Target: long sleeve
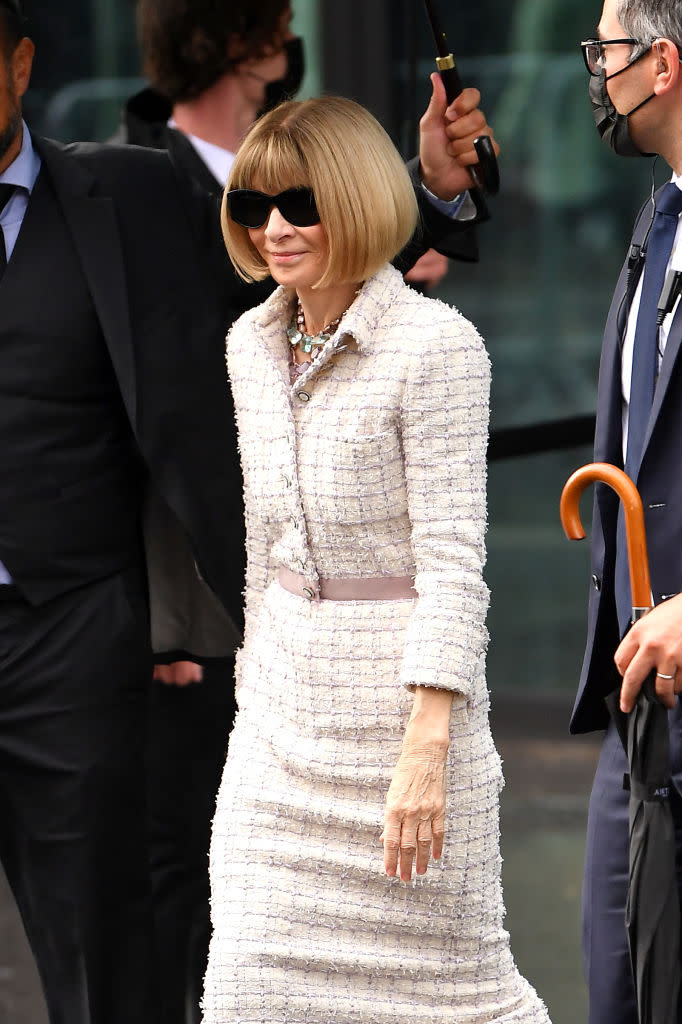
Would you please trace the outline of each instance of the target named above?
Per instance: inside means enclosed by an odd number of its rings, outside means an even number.
[[[451,689],[468,696],[488,640],[485,622],[489,593],[481,575],[485,559],[484,537],[486,522],[486,452],[489,411],[490,366],[481,338],[467,321],[455,314],[441,325],[441,340],[415,353],[405,391],[402,413],[402,432],[412,545],[416,569],[415,586],[419,596],[408,629],[401,670],[401,682],[408,687],[419,685]]]

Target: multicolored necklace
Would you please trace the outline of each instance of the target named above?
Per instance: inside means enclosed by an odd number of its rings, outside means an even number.
[[[342,319],[343,314],[331,321],[318,333],[311,335],[305,332],[305,317],[300,299],[297,299],[297,305],[295,314],[287,329],[287,336],[292,348],[300,347],[301,351],[311,355],[313,348],[319,349],[324,346],[337,329]]]

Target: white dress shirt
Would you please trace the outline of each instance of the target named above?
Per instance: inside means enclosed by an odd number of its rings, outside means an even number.
[[[205,164],[219,183],[226,184],[235,158],[235,153],[189,133],[183,132]],[[182,131],[171,117],[168,122],[168,126],[177,130]]]
[[[626,457],[631,383],[635,333],[644,277],[642,272],[630,309],[623,345],[621,361],[622,411],[622,427],[623,463]],[[678,216],[678,225],[666,273],[672,269],[682,272],[682,222]],[[680,301],[679,296],[674,307],[664,320],[659,332],[659,342],[658,365],[659,371],[673,317],[677,310]],[[682,175],[674,174],[671,180],[682,191]]]

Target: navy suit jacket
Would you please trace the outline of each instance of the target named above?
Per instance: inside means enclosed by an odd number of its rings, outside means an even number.
[[[643,457],[636,482],[644,505],[652,590],[655,605],[682,591],[682,334],[682,306],[680,302],[671,325],[647,429]],[[591,573],[587,644],[578,692],[571,720],[571,732],[578,733],[604,728],[609,721],[603,698],[622,682],[612,659],[620,639],[615,606],[614,584],[618,499],[614,491],[605,484],[596,484],[591,543]],[[626,259],[616,287],[605,330],[600,364],[594,458],[623,468],[622,450],[621,348],[636,276],[628,282],[628,263]],[[648,201],[640,210],[634,229],[631,248],[642,243],[651,219],[652,204]]]

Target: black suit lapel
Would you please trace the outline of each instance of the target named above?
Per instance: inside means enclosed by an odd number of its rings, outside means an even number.
[[[112,197],[93,195],[97,180],[71,150],[49,140],[34,137],[33,142],[47,169],[80,258],[82,266],[100,322],[131,423],[135,427],[136,385],[127,289],[123,254]]]
[[[213,195],[221,193],[225,184],[218,181],[199,155],[189,139],[180,131],[170,128],[167,131],[167,149],[171,159],[177,168],[198,184],[203,189]]]

